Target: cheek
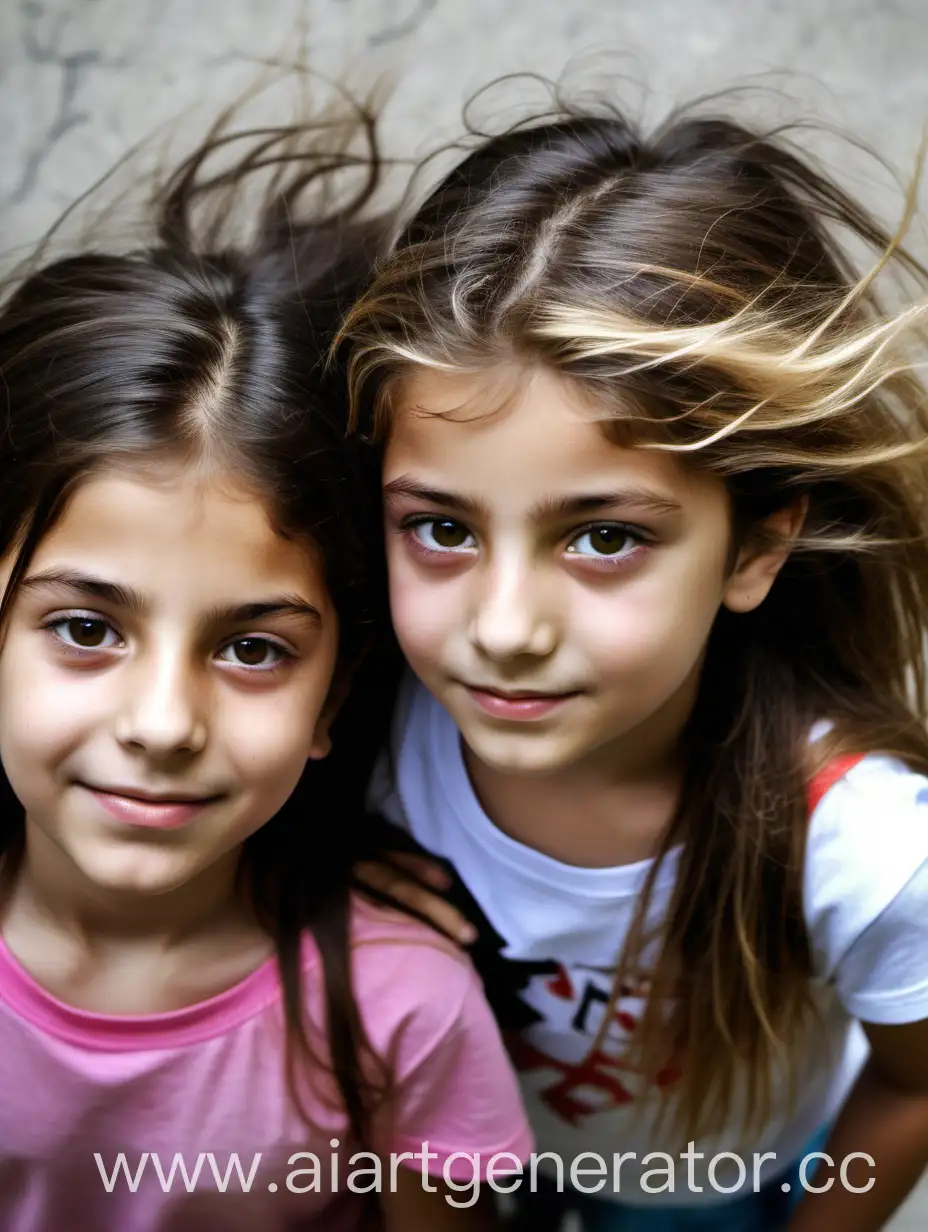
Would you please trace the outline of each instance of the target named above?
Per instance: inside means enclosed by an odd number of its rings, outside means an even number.
[[[441,646],[446,635],[460,618],[461,604],[451,578],[444,578],[440,584],[424,581],[419,570],[397,553],[390,564],[389,581],[391,616],[400,645],[410,659]]]
[[[48,663],[16,654],[15,644],[5,648],[0,665],[0,754],[11,778],[15,777],[17,764],[49,763],[64,758],[84,741],[95,725],[98,714],[105,708],[104,690],[100,678],[65,676]]]
[[[570,624],[576,635],[588,647],[590,656],[605,671],[640,671],[661,680],[688,673],[700,657],[721,602],[721,587],[717,577],[700,570],[668,569],[643,578],[640,583],[618,588],[615,592],[587,593],[573,607]]]
[[[213,713],[222,726],[214,731],[214,743],[217,753],[230,757],[247,787],[263,794],[270,793],[283,802],[293,789],[302,772],[309,754],[315,729],[331,685],[332,669],[319,667],[288,688],[261,696],[254,694],[227,695]]]
[[[251,721],[236,725],[231,714],[226,729],[225,754],[234,765],[238,787],[247,802],[248,823],[243,832],[243,837],[261,826],[279,811],[295,789],[306,766],[312,730],[303,715],[282,710],[262,717],[251,711]]]
[[[653,612],[649,605],[632,600],[627,596],[607,598],[585,596],[585,601],[577,604],[571,614],[569,640],[582,649],[597,670],[605,675],[613,673],[625,674],[640,671],[653,671],[656,664],[665,662],[667,651],[672,641],[665,614]]]

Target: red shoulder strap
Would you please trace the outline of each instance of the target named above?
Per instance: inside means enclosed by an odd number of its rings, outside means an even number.
[[[813,778],[809,784],[807,796],[810,817],[827,792],[864,758],[865,754],[861,753],[839,756],[824,766]]]

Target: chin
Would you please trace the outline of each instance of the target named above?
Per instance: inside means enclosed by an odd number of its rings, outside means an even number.
[[[574,750],[555,746],[552,742],[532,737],[501,738],[498,733],[480,732],[472,742],[463,731],[464,740],[473,755],[489,768],[499,773],[512,774],[528,777],[541,777],[560,771],[575,763],[577,757]]]
[[[96,862],[85,861],[80,866],[85,876],[100,890],[108,894],[133,896],[141,898],[157,897],[177,889],[191,880],[196,871],[188,868],[152,868],[150,863],[139,862],[133,865],[121,861],[117,863],[104,861]]]

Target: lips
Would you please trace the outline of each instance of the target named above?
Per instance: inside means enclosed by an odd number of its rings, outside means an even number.
[[[508,720],[526,721],[542,719],[563,706],[578,695],[578,691],[557,693],[545,693],[527,690],[507,691],[468,685],[464,687],[470,696],[483,711],[493,717]]]
[[[122,823],[139,827],[164,830],[181,828],[191,822],[220,797],[216,795],[198,796],[189,794],[171,793],[156,796],[133,788],[100,788],[86,785],[86,789],[105,811]]]

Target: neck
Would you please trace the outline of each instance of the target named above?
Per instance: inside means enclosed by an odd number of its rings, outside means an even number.
[[[57,844],[27,819],[25,848],[7,911],[32,916],[47,926],[88,942],[159,940],[170,947],[217,927],[221,922],[243,914],[244,908],[236,884],[241,849],[234,850],[187,882],[167,892],[151,895],[101,886],[90,879]]]

